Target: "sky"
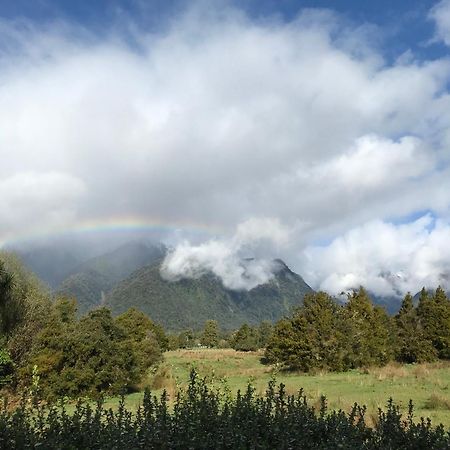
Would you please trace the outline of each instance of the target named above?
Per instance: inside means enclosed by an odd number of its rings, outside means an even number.
[[[250,288],[273,277],[270,261],[274,256],[283,258],[314,287],[334,294],[363,285],[379,296],[399,296],[425,286],[450,285],[450,0],[394,2],[257,0],[231,1],[48,1],[0,1],[0,244],[28,236],[53,233],[93,224],[147,222],[173,229],[174,248],[165,262],[164,273],[168,278],[193,277],[212,269],[230,287]],[[242,257],[257,256],[262,264],[241,265]],[[192,229],[202,229],[201,239],[192,237]]]

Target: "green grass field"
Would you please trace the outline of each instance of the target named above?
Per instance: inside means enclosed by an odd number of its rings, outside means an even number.
[[[430,417],[435,425],[442,422],[446,428],[450,428],[450,364],[441,362],[432,364],[410,365],[389,365],[383,368],[375,368],[362,371],[352,371],[344,373],[321,373],[309,374],[280,372],[274,367],[261,364],[260,359],[262,354],[254,352],[245,353],[227,349],[195,349],[174,351],[165,353],[165,360],[155,373],[150,375],[147,384],[156,394],[164,389],[172,396],[188,382],[190,370],[194,367],[201,377],[205,377],[211,386],[234,395],[238,389],[244,390],[249,382],[255,387],[257,393],[264,393],[270,379],[275,377],[277,383],[284,382],[288,393],[295,393],[302,387],[311,404],[319,403],[320,395],[326,395],[330,408],[348,410],[356,402],[367,406],[369,420],[374,420],[379,407],[384,408],[389,396],[405,411],[411,398],[414,402],[416,418]],[[139,404],[142,398],[141,392],[127,396],[127,405],[132,406]],[[110,399],[107,404],[112,407],[117,403],[117,399]]]

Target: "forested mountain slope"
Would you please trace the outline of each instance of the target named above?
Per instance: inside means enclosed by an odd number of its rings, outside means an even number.
[[[96,306],[103,303],[103,299],[106,293],[118,283],[137,269],[161,259],[165,253],[165,248],[160,245],[149,245],[138,242],[132,242],[123,245],[113,251],[91,259],[76,267],[73,271],[74,272],[63,281],[56,290],[57,293],[76,298],[78,302],[79,312],[83,313]]]
[[[115,287],[106,297],[106,305],[116,314],[122,313],[131,307],[136,307],[169,330],[179,330],[189,328],[200,329],[206,320],[212,319],[217,320],[223,329],[235,329],[244,323],[257,324],[264,320],[274,321],[289,313],[296,306],[300,305],[305,294],[313,291],[300,276],[291,271],[282,261],[276,260],[276,275],[272,280],[249,291],[233,291],[225,288],[219,278],[209,273],[197,279],[186,279],[170,282],[160,276],[160,262],[139,269]]]

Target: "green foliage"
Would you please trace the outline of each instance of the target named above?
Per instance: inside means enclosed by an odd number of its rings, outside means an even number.
[[[22,297],[15,295],[14,288],[14,279],[13,274],[6,270],[5,265],[1,260],[0,262],[0,336],[9,336],[14,329],[18,326],[23,319],[24,313],[24,302]]]
[[[344,323],[347,352],[346,359],[346,367],[353,368],[375,365],[383,365],[393,358],[393,349],[391,343],[390,329],[392,325],[389,318],[386,313],[382,308],[374,306],[366,291],[362,287],[357,291],[353,292],[349,297],[344,309]]]
[[[200,340],[201,345],[205,346],[210,348],[217,347],[219,340],[219,327],[217,321],[213,320],[209,320],[205,322],[203,331],[201,335]]]
[[[430,340],[437,353],[438,357],[444,359],[450,359],[450,302],[442,288],[438,287],[434,294],[430,296],[424,288],[421,293],[417,313],[427,339]]]
[[[258,336],[258,348],[265,348],[270,340],[271,337],[273,332],[273,324],[267,321],[262,321],[259,326],[257,330]]]
[[[116,411],[106,409],[100,400],[95,407],[79,401],[73,414],[69,415],[63,404],[58,407],[33,406],[29,407],[24,403],[13,411],[3,408],[0,412],[0,440],[2,448],[126,449],[338,449],[426,449],[431,450],[449,448],[450,438],[441,426],[433,427],[430,421],[414,422],[412,402],[407,417],[403,418],[393,401],[389,400],[385,411],[380,410],[373,429],[366,424],[366,409],[355,404],[349,413],[341,411],[328,411],[326,399],[322,398],[320,405],[316,408],[308,404],[306,397],[301,390],[297,395],[287,395],[283,383],[276,388],[274,382],[270,382],[263,397],[256,396],[253,387],[249,385],[245,392],[239,393],[235,399],[228,397],[223,401],[216,391],[211,391],[204,380],[199,380],[196,372],[192,372],[188,389],[176,397],[173,409],[169,405],[166,391],[159,398],[146,391],[142,405],[134,415],[126,409],[123,397]]]
[[[408,293],[405,297],[398,313],[395,317],[395,321],[397,330],[396,360],[405,363],[417,363],[431,361],[435,360],[437,356],[436,350],[433,346],[431,341],[427,338],[416,309],[414,308],[412,296]]]
[[[231,341],[231,347],[236,350],[241,351],[254,351],[258,349],[259,345],[259,339],[258,333],[256,329],[251,327],[247,324],[243,324],[233,335]]]
[[[307,371],[312,369],[343,370],[345,361],[344,333],[342,329],[341,314],[340,308],[327,293],[320,292],[305,296],[304,305],[295,312],[291,319],[283,319],[276,324],[274,331],[266,349],[265,355],[268,361],[282,364],[285,368]]]
[[[379,307],[374,307],[366,292],[362,289],[350,295],[345,306],[340,306],[328,294],[321,292],[305,296],[304,305],[298,309],[290,319],[283,319],[276,324],[274,331],[266,349],[265,356],[269,362],[279,363],[286,368],[307,371],[314,369],[321,369],[337,371],[372,365],[382,365],[388,362],[393,357],[393,349],[392,322],[383,309]]]
[[[177,348],[192,348],[198,346],[196,345],[200,343],[200,340],[196,333],[191,329],[187,329],[187,330],[180,332],[177,336]]]
[[[33,367],[37,367],[40,378],[40,394],[45,398],[49,399],[61,396],[76,397],[82,395],[95,396],[102,392],[115,393],[134,388],[151,365],[159,361],[161,357],[161,351],[157,340],[151,329],[153,325],[149,319],[137,311],[132,311],[115,321],[107,308],[101,308],[93,311],[79,320],[76,319],[76,311],[71,302],[64,299],[57,302],[47,323],[38,336],[28,363],[21,371],[21,377],[30,384]]]
[[[13,361],[9,352],[5,347],[1,347],[0,350],[0,387],[2,387],[10,383],[11,383],[13,375],[14,368],[13,367]]]
[[[51,306],[50,296],[35,276],[26,270],[15,255],[5,252],[0,252],[0,325],[1,331],[0,336],[3,340],[5,349],[13,361],[16,368],[24,364],[31,349],[36,336],[48,317]]]
[[[116,324],[122,329],[126,336],[125,341],[126,345],[131,351],[135,353],[139,367],[139,372],[144,374],[147,369],[162,359],[162,351],[167,350],[168,346],[168,339],[161,327],[153,323],[144,313],[132,308],[116,318]]]

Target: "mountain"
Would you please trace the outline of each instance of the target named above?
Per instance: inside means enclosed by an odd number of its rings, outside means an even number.
[[[103,303],[105,294],[110,290],[118,283],[137,269],[161,259],[165,254],[165,248],[160,245],[149,245],[139,242],[131,242],[125,244],[114,250],[105,254],[90,259],[72,269],[72,273],[57,287],[56,292],[59,294],[76,298],[78,302],[79,313],[83,313],[96,306]]]
[[[395,296],[379,296],[370,292],[369,291],[369,295],[372,300],[374,304],[384,307],[388,314],[392,316],[396,315],[400,309],[403,297]]]
[[[66,246],[40,245],[21,249],[11,248],[12,251],[18,255],[28,269],[35,273],[39,278],[51,288],[55,288],[60,283],[72,272],[75,267],[82,263],[83,259],[82,253]]]
[[[188,328],[200,329],[208,319],[217,320],[223,329],[235,329],[245,322],[251,324],[256,324],[264,320],[275,321],[288,314],[302,303],[304,295],[313,291],[299,275],[294,273],[280,260],[275,261],[276,270],[274,278],[266,284],[260,285],[248,291],[234,291],[225,288],[219,278],[212,274],[208,274],[196,279],[182,279],[178,281],[167,281],[160,276],[161,260],[136,271],[116,286],[106,297],[106,306],[110,307],[115,314],[119,314],[131,307],[136,307],[169,330],[180,330]]]

